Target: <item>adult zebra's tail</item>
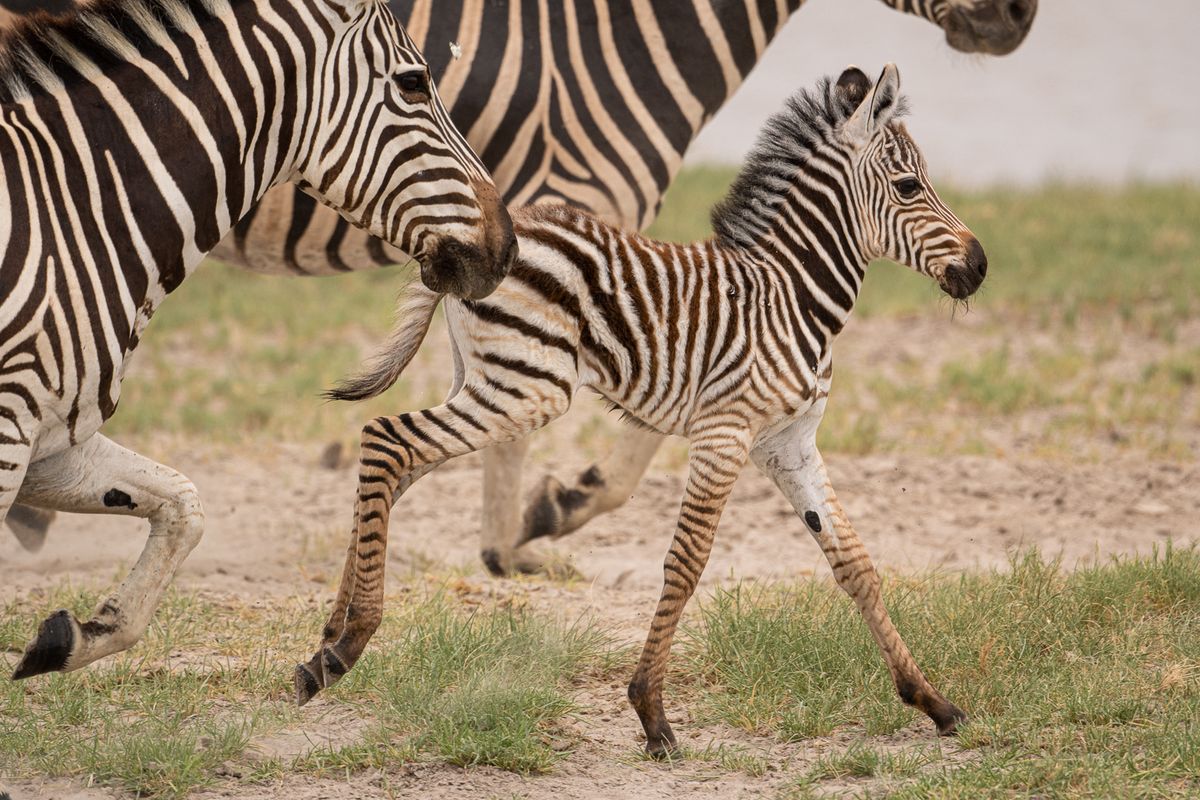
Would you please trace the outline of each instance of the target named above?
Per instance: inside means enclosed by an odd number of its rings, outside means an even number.
[[[401,293],[397,301],[396,323],[386,340],[369,359],[363,372],[356,376],[345,379],[323,394],[327,399],[352,401],[366,399],[379,395],[394,384],[417,352],[429,329],[434,312],[444,295],[427,289],[419,280],[413,280]]]

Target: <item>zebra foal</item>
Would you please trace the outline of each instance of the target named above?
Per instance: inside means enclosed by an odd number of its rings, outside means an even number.
[[[628,695],[643,724],[650,753],[663,753],[676,745],[661,704],[665,665],[677,622],[705,567],[722,510],[743,464],[752,459],[782,490],[826,555],[838,583],[855,601],[884,655],[901,699],[931,716],[941,733],[951,733],[965,716],[926,680],[889,618],[880,596],[880,579],[833,492],[814,441],[832,377],[831,344],[846,322],[871,259],[889,257],[929,277],[953,298],[966,298],[981,284],[988,264],[979,242],[933,192],[919,150],[897,118],[904,110],[896,67],[889,65],[874,84],[856,67],[795,97],[771,120],[727,196],[713,211],[714,238],[691,246],[662,243],[625,233],[566,206],[531,206],[513,214],[521,256],[495,293],[482,301],[446,301],[456,371],[450,398],[439,407],[374,420],[363,428],[355,523],[342,584],[316,656],[296,669],[297,698],[302,704],[352,668],[381,619],[388,522],[392,505],[417,478],[453,457],[526,435],[565,412],[576,389],[589,386],[649,429],[690,439],[690,473],[674,539],[664,565],[664,589]],[[378,394],[394,382],[419,345],[439,297],[419,287],[402,309],[400,325],[368,373],[339,387],[332,396],[351,400]]]
[[[478,297],[496,286],[516,252],[510,221],[487,174],[442,109],[420,55],[381,0],[99,0],[63,16],[38,15],[0,33],[0,521],[15,500],[44,509],[139,516],[151,522],[148,543],[124,582],[82,623],[64,609],[47,618],[15,668],[16,679],[56,670],[73,670],[136,643],[179,565],[201,537],[204,516],[196,488],[178,472],[114,444],[97,431],[115,410],[127,361],[157,307],[270,188],[296,182],[364,230],[416,256],[429,285]]]

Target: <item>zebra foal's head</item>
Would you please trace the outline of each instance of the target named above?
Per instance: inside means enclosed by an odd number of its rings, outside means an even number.
[[[312,147],[297,169],[297,182],[359,226],[419,260],[423,280],[430,289],[469,298],[485,297],[501,281],[516,257],[517,245],[507,212],[485,167],[452,123],[435,90],[425,60],[382,0],[297,0],[315,7],[329,45],[318,54],[317,81],[312,98]]]
[[[866,258],[888,258],[936,280],[943,291],[955,299],[963,299],[976,292],[987,272],[987,258],[977,238],[940,199],[929,180],[923,156],[903,124],[895,119],[906,111],[904,99],[899,95],[900,79],[895,64],[888,64],[875,84],[858,68],[851,67],[844,71],[831,90],[845,117],[837,130],[846,155],[850,189],[849,202],[857,221],[860,245]]]
[[[790,258],[808,268],[833,267],[856,293],[866,266],[872,259],[890,258],[934,279],[947,294],[959,300],[975,292],[986,274],[987,259],[977,239],[939,198],[928,180],[923,157],[903,125],[896,119],[906,111],[896,66],[889,64],[875,84],[857,67],[847,68],[836,82],[826,77],[814,91],[799,91],[767,124],[725,199],[713,208],[712,221],[717,241],[730,246],[793,254]]]

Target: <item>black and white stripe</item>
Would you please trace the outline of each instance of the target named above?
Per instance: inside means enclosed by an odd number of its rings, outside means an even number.
[[[539,0],[392,0],[389,6],[423,48],[451,116],[490,169],[505,202],[515,205],[552,201],[564,202],[623,228],[640,229],[653,220],[664,194],[696,134],[732,95],[789,18],[802,4],[801,0],[578,0],[548,4]],[[550,478],[542,482],[519,530],[508,523],[522,517],[510,504],[519,502],[523,452],[515,443],[485,452],[485,502],[496,501],[483,513],[483,557],[493,572],[537,568],[536,554],[514,552],[517,539],[571,532],[597,513],[624,503],[661,440],[645,431],[626,430],[609,460],[584,470],[570,487]],[[221,260],[265,273],[325,275],[407,261],[406,255],[361,232],[302,192],[285,187],[268,193],[213,253]],[[938,24],[954,47],[969,52],[1007,53],[1019,44],[1031,26],[1037,0],[881,0],[885,4]],[[44,539],[46,520],[35,515],[23,541],[36,548]],[[0,0],[15,12],[36,4],[26,0]],[[69,0],[37,0],[48,6],[70,5]],[[462,57],[455,58],[449,43],[455,43]]]
[[[100,0],[75,14],[32,16],[0,34],[0,520],[17,497],[37,507],[149,516],[154,536],[121,590],[103,604],[96,619],[82,626],[69,617],[55,617],[23,659],[17,676],[82,665],[137,640],[166,582],[199,535],[202,517],[194,488],[181,475],[110,443],[96,432],[117,406],[125,364],[156,308],[270,187],[297,181],[364,230],[417,255],[439,285],[478,297],[501,279],[514,250],[511,223],[485,171],[437,101],[422,57],[385,5],[374,0]]]

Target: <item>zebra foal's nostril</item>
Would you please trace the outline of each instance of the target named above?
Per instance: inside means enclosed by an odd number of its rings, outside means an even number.
[[[982,278],[986,276],[988,265],[987,256],[978,239],[972,237],[968,245],[968,250],[966,262],[968,267],[975,272]]]

